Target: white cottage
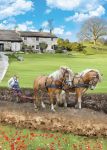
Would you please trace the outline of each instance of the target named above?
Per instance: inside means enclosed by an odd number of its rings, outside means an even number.
[[[24,44],[28,46],[31,46],[34,51],[40,51],[40,47],[39,44],[43,42],[47,44],[48,45],[46,51],[47,53],[47,51],[52,52],[54,51],[53,46],[54,45],[58,44],[57,43],[57,38],[54,34],[46,32],[37,32],[23,31],[19,31],[20,37],[21,37]]]
[[[57,43],[57,38],[54,34],[47,32],[39,32],[23,31],[7,30],[0,30],[0,51],[14,51],[14,52],[22,50],[22,46],[25,45],[26,47],[25,51],[29,50],[29,46],[31,47],[33,51],[38,52],[40,51],[40,47],[39,44],[43,42],[47,44],[47,49],[44,51],[54,52],[53,45],[56,45]]]
[[[21,49],[21,44],[22,40],[20,36],[18,36],[20,35],[15,32],[17,31],[11,30],[0,30],[0,51],[3,51],[1,52],[6,51],[20,51]]]

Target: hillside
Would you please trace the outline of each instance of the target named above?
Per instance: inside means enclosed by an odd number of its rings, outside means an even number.
[[[85,49],[85,54],[88,55],[100,54],[104,53],[102,54],[107,53],[107,45],[105,45],[99,42],[95,45],[91,42],[84,42],[81,44],[83,44],[85,48],[84,51]]]

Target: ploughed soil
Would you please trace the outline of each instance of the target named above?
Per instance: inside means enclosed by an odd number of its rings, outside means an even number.
[[[13,125],[17,126],[15,127],[27,128],[45,130],[58,131],[67,133],[71,133],[79,135],[94,136],[107,136],[107,94],[87,94],[83,96],[82,109],[80,110],[74,108],[75,102],[75,95],[71,95],[69,100],[68,101],[68,107],[64,109],[63,104],[56,108],[56,112],[51,112],[49,103],[48,98],[48,96],[44,96],[45,101],[46,105],[46,109],[41,109],[40,107],[39,111],[35,112],[33,104],[31,99],[23,100],[23,98],[19,104],[15,100],[15,96],[14,96],[6,89],[1,89],[0,92],[0,122],[3,123],[7,123]],[[32,96],[32,90],[24,90],[24,93],[29,96]]]

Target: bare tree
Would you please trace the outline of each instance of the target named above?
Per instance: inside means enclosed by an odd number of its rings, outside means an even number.
[[[99,38],[107,35],[107,21],[103,19],[95,17],[91,18],[87,20],[84,22],[78,35],[79,39],[82,40],[93,40],[94,44],[96,44],[96,43]]]

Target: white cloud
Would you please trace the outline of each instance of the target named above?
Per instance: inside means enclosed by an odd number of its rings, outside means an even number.
[[[63,35],[64,33],[64,26],[60,26],[62,27],[58,27],[54,28],[53,33],[57,35]]]
[[[79,22],[84,20],[88,18],[88,14],[82,13],[80,13],[76,12],[75,15],[68,17],[64,20],[69,21]]]
[[[1,23],[0,24],[0,29],[14,29],[15,28],[15,24],[10,23],[8,24],[4,22],[3,22]],[[7,25],[8,25],[8,26],[7,27]]]
[[[80,13],[76,12],[73,16],[68,17],[64,20],[69,21],[80,22],[85,20],[91,17],[99,17],[105,14],[105,8],[104,7],[100,5],[96,10],[93,10],[86,13]]]
[[[23,23],[18,24],[14,23],[11,22],[11,24],[8,20],[4,20],[1,24],[0,22],[0,29],[7,29],[14,30],[17,26],[17,30],[24,31],[28,31],[26,30],[31,31],[37,31],[35,27],[36,26],[34,26],[32,21],[27,21]]]
[[[72,32],[70,31],[65,31],[65,27],[64,26],[60,26],[55,28],[54,27],[53,33],[58,36],[64,39],[68,39],[71,40],[72,38]]]
[[[46,0],[48,6],[52,8],[58,8],[64,10],[72,10],[80,5],[81,1],[82,0]]]
[[[51,13],[52,10],[50,9],[46,9],[45,13],[47,14]]]
[[[105,14],[105,8],[104,7],[100,5],[97,9],[89,12],[89,15],[90,17],[95,16],[101,16]]]
[[[15,16],[26,13],[27,11],[31,10],[33,6],[33,2],[30,0],[0,0],[0,20],[2,20],[9,17]]]
[[[49,23],[47,22],[49,21],[44,21],[41,26],[44,28],[48,28]]]
[[[74,11],[75,13],[74,15],[70,16],[65,19],[67,21],[78,21],[76,22],[82,21],[89,18],[89,17],[93,17],[95,16],[99,17],[105,14],[104,2],[101,0],[93,0],[87,1],[89,0],[85,1],[87,0],[46,0],[47,4],[47,6],[51,8],[51,9],[53,8],[57,8],[62,10],[71,11],[71,12]]]
[[[70,36],[72,36],[72,32],[70,31],[68,31],[64,34],[69,37]]]
[[[37,30],[34,25],[32,21],[27,21],[21,24],[18,24],[17,26],[17,30],[22,31],[37,31]]]
[[[65,39],[71,39],[72,32],[70,31],[65,31],[65,26],[62,25],[62,26],[55,27],[52,32],[56,35]],[[42,27],[44,27],[43,31],[46,32],[50,32],[48,26],[48,21],[46,21],[42,23]]]
[[[29,25],[33,25],[33,22],[31,21],[26,21],[26,24]]]
[[[99,7],[99,5],[103,5],[105,3],[101,0],[93,0],[87,1],[89,0],[85,1],[87,0],[46,0],[47,6],[52,9],[53,8],[58,8],[58,9],[71,11],[74,10],[72,11],[78,10],[82,12],[91,11]]]

